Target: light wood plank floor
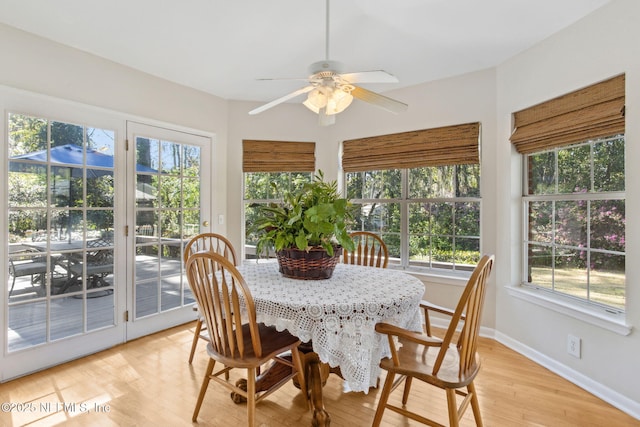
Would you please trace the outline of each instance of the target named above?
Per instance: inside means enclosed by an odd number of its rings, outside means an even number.
[[[15,403],[13,412],[0,412],[0,425],[5,427],[28,426],[188,426],[207,361],[204,345],[200,346],[192,366],[187,363],[193,323],[148,336],[94,355],[0,385],[0,402]],[[581,426],[640,426],[640,422],[491,339],[482,339],[480,350],[484,365],[476,381],[485,426]],[[358,427],[371,425],[379,394],[378,388],[367,393],[343,393],[341,380],[332,374],[324,389],[325,405],[332,418],[332,426]],[[310,426],[312,414],[306,407],[297,389],[290,383],[257,405],[258,426]],[[246,406],[233,404],[228,394],[211,383],[197,425],[204,426],[246,426]],[[409,405],[442,416],[446,414],[444,393],[415,381]],[[385,427],[398,426],[406,427],[419,425],[387,410],[382,422]],[[469,409],[462,426],[474,426],[473,417]],[[392,400],[400,401],[401,388],[392,395]]]

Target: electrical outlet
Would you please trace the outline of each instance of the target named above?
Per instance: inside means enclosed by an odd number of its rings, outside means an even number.
[[[568,336],[567,345],[567,352],[571,355],[577,358],[581,358],[581,339],[578,337],[569,334]]]

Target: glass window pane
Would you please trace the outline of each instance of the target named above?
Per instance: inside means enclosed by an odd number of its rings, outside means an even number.
[[[429,234],[431,227],[430,203],[411,203],[409,206],[409,231],[410,235],[425,234]]]
[[[549,289],[553,289],[553,263],[552,248],[543,246],[531,244],[528,245],[528,273],[527,282]]]
[[[428,167],[409,169],[409,198],[426,198],[455,197],[454,184],[454,178],[455,166],[440,166],[436,167]]]
[[[561,245],[575,246],[587,248],[587,202],[583,200],[578,201],[562,201],[556,202],[555,227],[555,243]]]
[[[18,210],[12,209],[9,212],[8,224],[9,234],[9,242],[11,243],[41,241],[46,241],[50,233],[47,224],[47,209],[22,209]]]
[[[158,176],[154,176],[141,174],[136,174],[136,206],[139,208],[149,208],[158,206]]]
[[[625,155],[624,138],[616,138],[618,139],[608,140],[594,144],[594,191],[598,192],[609,191],[625,191]]]
[[[369,171],[364,173],[363,191],[362,198],[369,199],[382,199],[399,198],[401,195],[401,174],[400,170],[383,170],[381,171]]]
[[[467,202],[465,203],[455,203],[455,234],[458,236],[480,236],[480,202]]]
[[[602,201],[591,201],[590,217],[591,247],[596,249],[600,249],[625,252],[625,228],[626,220],[624,200],[606,200]]]
[[[9,161],[8,186],[8,197],[9,207],[43,207],[47,205],[47,167],[43,165],[37,165],[20,162]]]
[[[444,236],[432,236],[432,260],[435,268],[451,268],[451,264],[453,257],[453,238]]]
[[[22,304],[8,307],[8,349],[10,352],[45,343],[47,332],[47,321],[46,317],[47,309],[47,305],[45,301],[32,302],[34,303]]]
[[[431,215],[433,216],[432,223],[432,233],[435,235],[453,235],[454,226],[453,221],[453,213],[454,203],[431,203]]]
[[[346,182],[347,198],[350,199],[362,199],[363,183],[363,174],[360,172],[350,172],[346,174],[345,184]]]
[[[529,234],[528,238],[530,241],[551,243],[553,239],[553,202],[528,202],[529,212]]]
[[[55,147],[65,145],[75,145],[80,147],[84,146],[84,127],[78,125],[54,121],[51,124],[51,147]]]
[[[159,196],[161,208],[181,208],[182,192],[181,185],[182,181],[179,177],[173,176],[165,176],[163,175],[160,180],[160,189]]]
[[[412,264],[421,265],[425,267],[428,267],[431,261],[431,240],[429,236],[423,235],[411,235],[409,239],[409,258]]]
[[[576,250],[565,250],[561,251],[557,251],[555,258],[554,281],[554,290],[576,297],[584,299],[588,298],[588,284],[587,267],[587,252]]]
[[[625,255],[619,255],[596,253],[591,253],[589,281],[590,285],[589,291],[590,299],[593,301],[608,305],[624,310],[625,306]]]
[[[470,272],[480,260],[480,238],[455,238],[455,245],[453,257],[453,261],[457,266],[457,268],[466,267]]]
[[[555,153],[552,151],[541,153],[528,155],[528,170],[529,174],[528,179],[528,194],[532,195],[537,194],[551,194],[555,193],[555,180],[556,176]]]
[[[186,145],[182,148],[184,149],[183,158],[184,163],[183,166],[183,174],[186,176],[200,177],[201,155],[201,151],[200,147]]]
[[[8,152],[9,157],[19,156],[44,150],[48,148],[47,129],[47,120],[20,114],[9,113],[8,122],[9,149]]]
[[[137,164],[157,171],[160,167],[160,140],[141,137],[136,137],[136,150]]]
[[[469,165],[456,165],[456,197],[480,197],[480,164],[473,164]]]
[[[88,169],[87,171],[86,202],[87,207],[114,207],[114,179],[112,170],[109,172],[101,170],[100,171]]]
[[[87,146],[92,149],[102,154],[114,157],[115,153],[115,131],[90,127],[89,127],[87,129]],[[88,161],[89,166],[93,164]]]
[[[590,156],[590,145],[582,145],[558,150],[558,193],[581,193],[591,191]]]
[[[181,145],[179,144],[167,141],[161,141],[161,164],[160,169],[161,173],[170,174],[180,174],[181,156]]]
[[[200,184],[200,178],[184,178],[182,181],[182,192],[183,196],[182,205],[183,208],[196,208],[200,206],[201,193]]]
[[[88,294],[87,303],[87,329],[89,331],[115,325],[115,309],[114,292],[106,293],[102,290],[94,294]],[[90,296],[95,295],[94,298]]]
[[[392,262],[392,259],[400,260],[400,250],[401,238],[399,233],[382,233],[381,237],[387,247],[388,253],[389,253],[390,263]]]
[[[53,340],[61,339],[66,337],[81,334],[83,331],[83,299],[79,298],[61,298],[53,301],[50,308],[51,323],[50,338]]]

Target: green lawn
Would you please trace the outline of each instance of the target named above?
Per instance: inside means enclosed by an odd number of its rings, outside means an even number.
[[[555,288],[553,288],[552,277],[550,268],[537,267],[532,267],[531,272],[532,282],[536,285],[570,295],[586,299],[595,302],[621,309],[625,309],[625,275],[617,271],[592,271],[589,286],[589,292],[587,292],[587,277],[585,269],[569,268],[556,269],[555,276]]]

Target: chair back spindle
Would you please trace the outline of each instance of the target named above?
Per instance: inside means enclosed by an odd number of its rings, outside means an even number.
[[[355,244],[355,248],[353,252],[343,251],[343,263],[382,268],[386,268],[388,264],[388,250],[383,240],[377,235],[370,232],[361,231],[351,233],[350,236],[353,240]]]

